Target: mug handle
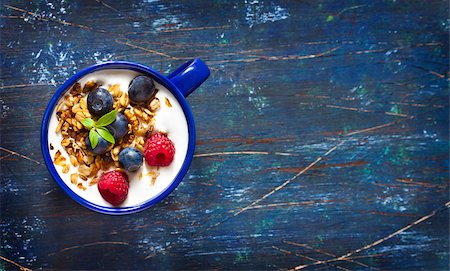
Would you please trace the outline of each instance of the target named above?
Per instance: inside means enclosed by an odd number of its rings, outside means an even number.
[[[180,91],[186,97],[190,94],[196,89],[208,78],[210,74],[210,70],[202,60],[198,58],[196,58],[185,63],[179,67],[167,77]]]

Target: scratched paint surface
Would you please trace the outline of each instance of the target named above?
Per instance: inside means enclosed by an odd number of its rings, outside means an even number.
[[[14,270],[20,267],[45,270],[114,269],[182,270],[191,269],[273,270],[301,269],[310,270],[447,270],[449,258],[449,176],[448,3],[444,1],[311,1],[117,1],[27,1],[3,0],[0,9],[0,31],[1,205],[1,269]],[[167,199],[148,210],[133,215],[110,217],[92,212],[76,204],[59,189],[43,165],[39,144],[40,123],[46,106],[59,84],[80,69],[106,60],[124,60],[140,62],[167,74],[188,59],[201,56],[211,68],[212,74],[208,81],[188,98],[195,118],[198,133],[195,159],[183,182]]]

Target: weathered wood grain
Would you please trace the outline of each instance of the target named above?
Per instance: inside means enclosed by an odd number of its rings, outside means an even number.
[[[447,270],[449,257],[449,88],[448,2],[442,1],[195,1],[120,1],[116,0],[36,1],[3,0],[0,7],[0,97],[1,233],[0,268],[6,270],[31,269],[60,270],[209,270],[213,269],[240,270]],[[40,153],[39,129],[45,107],[60,84],[78,70],[101,61],[122,60],[140,62],[168,74],[185,61],[200,56],[211,68],[211,78],[188,98],[196,121],[197,145],[194,161],[180,186],[164,201],[140,213],[118,217],[106,217],[79,206],[60,190],[47,171]]]

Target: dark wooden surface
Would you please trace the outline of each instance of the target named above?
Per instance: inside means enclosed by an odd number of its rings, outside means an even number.
[[[29,1],[3,0],[0,8],[1,46],[0,110],[1,124],[1,269],[18,271],[19,267],[50,270],[170,270],[202,269],[207,270],[285,270],[293,268],[311,270],[447,270],[449,266],[449,178],[448,1],[226,1],[60,1]],[[212,73],[208,81],[188,98],[198,129],[196,156],[183,182],[169,197],[152,208],[136,214],[117,217],[106,216],[88,210],[75,203],[58,188],[43,164],[39,140],[40,123],[46,106],[59,84],[78,70],[100,61],[123,60],[139,62],[168,73],[186,60],[200,56],[211,67]]]

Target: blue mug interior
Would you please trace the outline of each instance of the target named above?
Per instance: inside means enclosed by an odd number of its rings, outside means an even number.
[[[106,214],[117,215],[133,213],[143,210],[157,203],[169,195],[179,184],[185,175],[192,161],[195,148],[195,140],[196,136],[193,116],[185,97],[177,86],[164,76],[152,69],[144,65],[136,63],[123,61],[112,61],[94,65],[80,71],[71,77],[61,86],[58,89],[50,101],[45,111],[41,128],[41,148],[46,165],[53,178],[59,185],[70,197],[83,206],[95,211]],[[108,207],[95,204],[77,195],[62,179],[56,170],[49,151],[48,132],[49,121],[56,105],[59,100],[71,86],[83,77],[91,73],[105,69],[127,69],[142,73],[151,77],[160,84],[166,87],[175,97],[179,103],[185,115],[187,123],[189,138],[187,152],[181,168],[175,178],[169,186],[158,195],[146,201],[139,205],[127,207]]]

